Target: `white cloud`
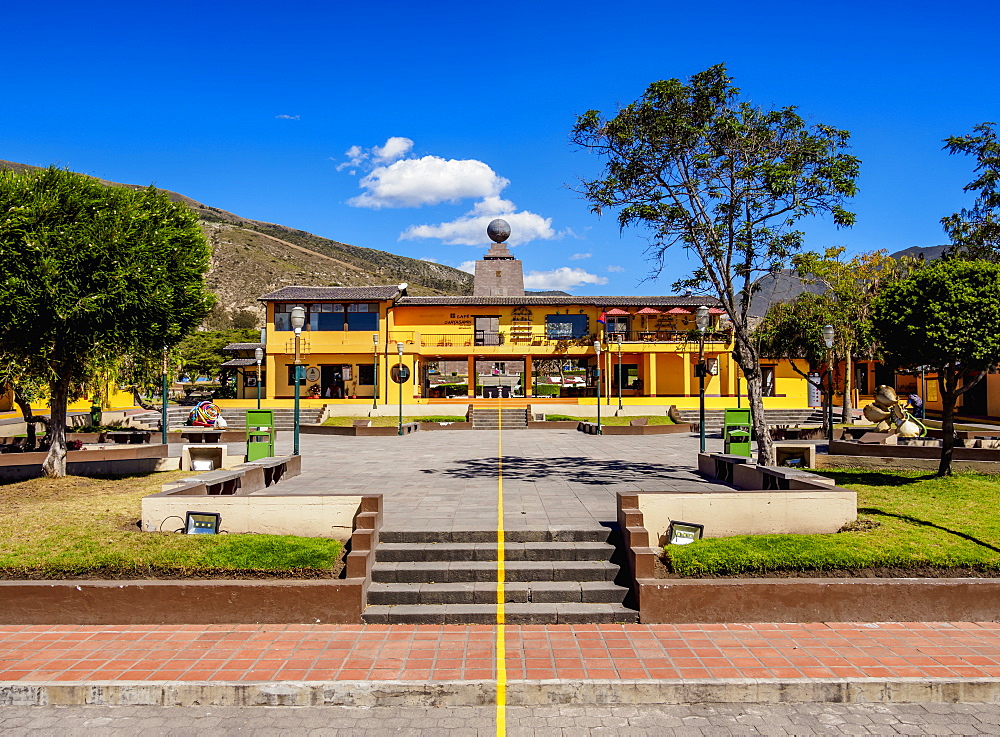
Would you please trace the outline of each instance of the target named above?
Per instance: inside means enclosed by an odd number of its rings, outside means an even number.
[[[547,240],[559,237],[551,225],[552,220],[528,211],[515,212],[515,205],[511,202],[495,196],[475,204],[472,211],[452,221],[435,224],[413,225],[400,235],[400,239],[412,239],[435,238],[449,245],[464,245],[483,246],[489,244],[486,229],[490,221],[501,215],[511,226],[511,236],[507,243],[512,246],[534,240]]]
[[[276,119],[295,120],[300,120],[300,115],[294,115],[280,114],[275,116]]]
[[[616,265],[610,265],[606,268],[608,272],[616,273],[620,273],[626,271],[624,267]]]
[[[496,196],[509,182],[495,173],[487,164],[476,160],[447,160],[433,155],[420,158],[399,160],[388,166],[378,166],[360,180],[360,185],[366,192],[348,201],[351,206],[378,209],[385,207],[417,207],[457,201],[468,198],[482,198]]]
[[[417,260],[419,260],[432,263],[439,263],[438,259],[430,257],[422,257]]]
[[[593,255],[590,253],[575,253],[569,256],[569,260],[580,260],[589,258]]]
[[[568,290],[584,284],[593,284],[602,285],[608,282],[607,278],[588,273],[583,269],[563,266],[549,271],[529,271],[524,278],[524,285],[526,289],[546,290]]]
[[[404,137],[390,137],[382,147],[373,147],[371,151],[373,160],[379,163],[387,163],[395,161],[404,157],[413,147],[414,143],[411,139]]]
[[[475,261],[464,261],[459,264],[458,269],[474,275],[475,273]]]

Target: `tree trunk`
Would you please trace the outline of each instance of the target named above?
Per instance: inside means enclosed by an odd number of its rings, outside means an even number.
[[[734,335],[733,355],[744,375],[747,385],[748,404],[751,410],[753,433],[756,438],[758,447],[758,465],[773,465],[774,459],[774,451],[764,409],[762,391],[763,387],[762,374],[756,349],[751,343],[740,340],[738,335]]]
[[[34,449],[37,444],[37,436],[35,419],[33,413],[30,403],[23,395],[15,384],[13,390],[14,400],[20,410],[26,425],[26,436],[27,434],[25,449],[29,451]]]
[[[958,396],[954,386],[957,382],[953,368],[949,363],[939,374],[938,378],[942,404],[942,449],[937,476],[950,476],[952,472],[952,464],[955,441],[954,428],[954,414]]]
[[[50,447],[46,458],[42,465],[42,469],[46,477],[60,478],[66,476],[66,456],[67,452],[66,437],[66,418],[69,388],[68,381],[61,379],[50,382],[50,422],[49,427]]]
[[[849,424],[853,422],[853,405],[852,388],[853,384],[852,377],[853,373],[851,351],[846,349],[845,356],[844,387],[841,418],[841,422],[845,424]]]

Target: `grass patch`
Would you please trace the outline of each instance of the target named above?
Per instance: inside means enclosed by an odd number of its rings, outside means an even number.
[[[206,536],[140,532],[135,523],[141,516],[141,498],[159,491],[162,483],[191,475],[180,471],[109,479],[70,477],[59,479],[35,479],[0,486],[0,577],[5,579],[251,577],[330,577],[341,558],[342,543],[330,539],[250,534]],[[166,527],[175,529],[183,526],[183,520],[172,520]]]
[[[397,427],[399,420],[398,416],[377,416],[368,418],[349,416],[334,416],[324,421],[322,425],[340,427],[351,427],[356,419],[370,419],[373,427]],[[415,422],[466,422],[465,416],[457,416],[438,415],[434,416],[403,416],[403,424]]]
[[[822,469],[818,472],[835,478],[838,485],[855,490],[858,495],[858,520],[837,534],[813,535],[768,535],[705,539],[686,546],[668,546],[664,549],[672,572],[684,576],[763,574],[781,572],[881,569],[902,570],[961,569],[985,572],[1000,572],[1000,518],[996,513],[996,500],[1000,495],[1000,476],[969,473],[940,478],[918,471],[874,471],[850,469]]]
[[[602,416],[600,424],[611,426],[625,426],[629,425],[631,420],[645,418],[648,425],[671,425],[676,424],[671,418],[665,415],[645,416]],[[557,421],[563,421],[586,422],[596,423],[596,417],[581,417],[552,414],[546,414],[546,420]]]

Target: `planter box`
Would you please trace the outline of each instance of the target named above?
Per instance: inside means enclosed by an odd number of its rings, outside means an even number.
[[[690,423],[679,423],[668,425],[609,426],[602,423],[601,430],[603,435],[655,435],[693,432]],[[580,422],[576,429],[589,434],[597,434],[597,424],[589,422]]]
[[[118,475],[148,473],[160,470],[177,470],[177,458],[171,459],[167,457],[167,446],[162,444],[146,444],[142,445],[116,445],[108,447],[93,448],[67,452],[67,473],[71,475]],[[47,456],[46,452],[0,454],[0,480],[14,481],[40,477],[42,473],[41,466]]]
[[[420,431],[436,431],[459,430],[472,430],[472,422],[453,422],[445,424],[434,422],[418,422]]]

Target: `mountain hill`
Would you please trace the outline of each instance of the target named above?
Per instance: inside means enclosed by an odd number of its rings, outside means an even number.
[[[346,244],[282,225],[253,220],[202,203],[179,193],[163,190],[172,200],[185,203],[198,214],[202,228],[212,247],[212,262],[206,280],[219,302],[210,319],[216,328],[230,327],[234,316],[247,310],[261,317],[264,309],[256,300],[258,296],[287,285],[324,286],[352,286],[409,283],[408,293],[415,296],[472,294],[473,275],[448,266],[401,256],[379,250]],[[35,166],[0,160],[0,169],[23,170],[40,168]],[[107,185],[142,189],[142,186],[98,180]]]

